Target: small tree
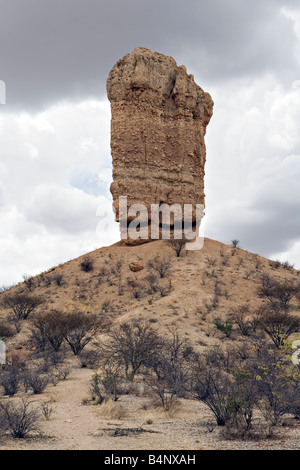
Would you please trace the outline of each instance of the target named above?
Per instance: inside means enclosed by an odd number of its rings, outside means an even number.
[[[154,356],[161,344],[161,340],[158,335],[158,333],[149,322],[140,322],[134,320],[120,324],[122,325],[113,329],[108,333],[109,340],[106,346],[106,355],[112,359],[123,364],[125,368],[125,375],[128,380],[133,381],[134,377],[141,367]]]
[[[299,293],[300,287],[299,282],[292,280],[285,280],[281,281],[264,274],[261,279],[261,283],[258,292],[259,296],[266,298],[269,302],[270,306],[272,310],[277,312],[281,310],[283,311],[287,311],[290,305],[291,299]]]
[[[299,387],[299,383],[295,379],[297,371],[291,369],[290,355],[285,353],[284,348],[278,349],[273,349],[265,347],[260,349],[257,360],[254,363],[253,368],[259,395],[259,406],[267,422],[273,425],[278,424],[284,415],[288,414],[291,410],[293,402],[291,399],[293,396],[293,391]]]
[[[238,247],[239,243],[239,240],[237,239],[233,239],[231,242],[233,247],[235,248]]]
[[[228,405],[229,405],[229,398],[232,392],[234,382],[232,377],[227,373],[221,370],[217,370],[214,368],[210,368],[199,360],[194,366],[192,371],[190,387],[190,393],[192,397],[203,402],[207,405],[214,415],[218,426],[224,426],[230,417]]]
[[[71,313],[64,316],[64,337],[67,343],[75,355],[78,355],[84,348],[88,344],[93,340],[98,332],[103,328],[104,324],[104,319],[96,315],[90,315],[82,313]]]
[[[159,258],[157,255],[156,257],[148,261],[148,267],[158,273],[160,278],[164,278],[168,276],[171,267],[171,263],[169,259],[165,258]]]
[[[177,257],[180,257],[182,252],[185,247],[185,246],[188,241],[185,237],[181,237],[183,238],[177,239],[173,238],[168,240],[166,240],[167,245],[171,247],[175,252]]]
[[[148,378],[149,385],[154,392],[158,397],[164,409],[168,411],[175,397],[185,396],[188,377],[189,361],[193,355],[193,351],[188,345],[185,340],[181,339],[177,331],[173,331],[171,339],[165,339],[162,346],[152,358],[148,364],[154,372],[155,376],[150,375]]]
[[[3,300],[3,306],[8,309],[12,311],[17,321],[18,320],[23,320],[27,319],[30,314],[40,305],[44,302],[44,299],[40,296],[30,294],[26,293],[17,293],[11,292],[6,294]]]
[[[289,337],[300,330],[300,318],[294,315],[287,314],[286,312],[281,312],[275,313],[266,309],[260,316],[259,325],[260,329],[266,333],[271,339],[277,348],[281,348]]]
[[[50,344],[54,352],[58,352],[61,346],[65,336],[65,327],[64,314],[57,310],[52,310],[48,312],[39,313],[34,317],[32,322],[34,326],[33,335],[32,337],[41,348],[44,349],[46,344]]]
[[[235,357],[229,367],[223,368],[227,361],[224,363],[225,356],[222,354],[216,354],[216,351],[211,351],[206,358],[201,358],[193,363],[192,367],[190,385],[190,392],[193,397],[201,401],[207,405],[214,415],[218,426],[233,426],[236,428],[241,428],[243,433],[249,430],[252,423],[253,409],[257,400],[257,394],[253,377],[251,371],[240,369]]]
[[[242,305],[233,310],[229,315],[229,319],[230,323],[234,326],[236,325],[241,335],[246,336],[250,336],[254,335],[258,327],[260,318],[260,313],[258,312],[250,313],[249,307],[246,303],[246,305]]]

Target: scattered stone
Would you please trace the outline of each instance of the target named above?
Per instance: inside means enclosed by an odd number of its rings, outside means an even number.
[[[138,272],[144,269],[144,266],[140,264],[137,262],[131,262],[129,265],[129,269],[133,272]]]

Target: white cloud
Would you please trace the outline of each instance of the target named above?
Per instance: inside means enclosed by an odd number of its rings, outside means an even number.
[[[243,247],[268,256],[272,254],[284,252],[292,264],[299,262],[293,261],[295,241],[300,239],[300,156],[300,137],[299,132],[300,112],[300,88],[291,83],[290,89],[286,89],[270,74],[254,81],[240,81],[219,87],[212,91],[215,102],[214,115],[208,127],[207,136],[206,195],[206,235],[229,243],[234,238],[239,238]]]
[[[107,102],[86,101],[78,104],[64,103],[53,106],[42,113],[31,115],[27,113],[1,115],[0,120],[0,134],[1,148],[6,150],[1,154],[0,173],[0,285],[21,281],[24,273],[35,274],[54,265],[104,245],[113,243],[119,239],[118,227],[114,220],[109,189],[112,177],[109,141],[110,109]],[[99,208],[108,213],[110,232],[99,221]]]

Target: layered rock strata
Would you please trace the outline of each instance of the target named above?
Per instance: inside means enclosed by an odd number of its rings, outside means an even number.
[[[188,75],[185,66],[178,66],[173,58],[142,47],[138,47],[118,61],[111,70],[107,82],[107,93],[111,106],[111,150],[113,162],[113,181],[111,185],[116,221],[122,222],[119,207],[119,196],[127,196],[127,205],[142,204],[148,209],[148,220],[144,221],[150,225],[151,204],[179,204],[183,211],[184,204],[193,204],[193,222],[196,217],[195,204],[204,204],[204,171],[206,156],[206,151],[204,139],[207,126],[212,116],[213,104],[212,97],[195,83],[193,75]],[[128,222],[135,217],[129,215]],[[149,240],[151,235],[149,230]]]

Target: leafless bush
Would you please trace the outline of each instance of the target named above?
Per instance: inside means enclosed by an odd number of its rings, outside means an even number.
[[[238,307],[229,314],[229,319],[232,324],[237,326],[240,333],[244,336],[250,336],[253,332],[253,326],[250,321],[249,305],[246,304],[239,307]]]
[[[222,257],[221,263],[223,264],[221,265],[228,267],[230,265],[229,262],[229,256],[224,254]]]
[[[288,270],[291,271],[293,270],[294,266],[295,265],[291,264],[287,261],[286,261],[281,264],[283,268]]]
[[[17,366],[13,365],[6,365],[0,372],[0,385],[3,387],[4,391],[4,395],[13,396],[16,394],[19,388],[22,379],[22,375],[20,370]]]
[[[122,265],[123,265],[122,260],[118,260],[111,268],[111,274],[115,275],[118,279],[121,277]]]
[[[158,290],[158,279],[156,275],[151,273],[145,278],[145,279],[148,284],[149,284],[149,288],[147,289],[147,293],[150,294],[156,293]]]
[[[262,261],[257,257],[256,259],[255,257],[254,264],[255,262],[255,267],[256,271],[259,271],[262,265]]]
[[[143,284],[139,281],[137,279],[129,278],[131,279],[127,279],[127,285],[132,294],[135,299],[140,299],[145,288]]]
[[[3,321],[0,325],[0,339],[5,340],[10,338],[14,336],[15,334],[14,330],[8,322],[9,321]]]
[[[180,238],[182,239],[172,239],[166,240],[166,244],[172,248],[175,252],[176,253],[176,257],[180,257],[185,247],[185,244],[189,241],[184,237]]]
[[[244,275],[243,278],[247,280],[251,277],[249,276],[251,276],[256,272],[253,270],[246,270]]]
[[[171,265],[170,259],[168,258],[161,258],[157,256],[152,259],[148,261],[148,268],[153,270],[157,272],[158,273],[160,278],[164,278],[168,276],[170,271]]]
[[[111,302],[109,301],[111,300],[106,300],[102,303],[101,310],[103,312],[108,312],[110,307]]]
[[[85,272],[91,272],[93,269],[93,262],[90,257],[85,257],[83,261],[80,264],[81,270]]]
[[[68,365],[60,364],[56,364],[54,368],[55,370],[55,374],[57,378],[59,381],[64,380],[66,380],[70,373],[70,368]]]
[[[156,329],[155,330],[150,322],[141,322],[134,320],[123,323],[117,327],[108,332],[108,341],[106,345],[106,357],[110,357],[112,361],[122,364],[125,370],[126,378],[132,382],[136,374],[142,366],[146,364],[157,351],[161,344],[161,340]]]
[[[209,256],[208,257],[207,255],[206,260],[210,267],[211,266],[215,266],[217,261],[216,258]]]
[[[269,301],[271,309],[277,312],[281,310],[286,311],[289,309],[290,303],[293,297],[294,297],[298,294],[300,290],[300,286],[298,281],[292,280],[282,280],[282,281],[272,278],[265,273],[261,278],[261,283],[259,287],[258,293],[260,297],[264,297]]]
[[[55,410],[55,408],[52,401],[50,400],[47,401],[42,403],[41,405],[41,409],[44,416],[47,421],[49,421],[50,420],[52,415]]]
[[[26,399],[22,399],[19,404],[8,402],[0,402],[0,408],[3,412],[6,426],[10,433],[13,438],[24,438],[32,431],[37,431],[37,422],[39,415],[37,411],[31,408],[31,403]]]
[[[49,383],[49,378],[46,374],[42,373],[38,367],[34,367],[36,368],[27,369],[25,370],[23,378],[25,390],[27,391],[30,389],[32,390],[33,394],[41,394]]]
[[[53,276],[53,280],[58,287],[59,285],[59,287],[63,285],[63,274],[56,274]]]
[[[33,277],[34,276],[26,275],[27,274],[23,275],[23,279],[26,286],[29,291],[31,291],[35,286],[35,281]]]
[[[270,260],[269,262],[269,266],[275,269],[277,269],[281,266],[281,262],[278,260]]]
[[[190,357],[193,355],[193,351],[186,342],[179,335],[177,331],[173,331],[171,339],[165,339],[155,355],[151,359],[147,364],[150,369],[153,370],[155,375],[148,375],[147,380],[150,387],[157,397],[158,397],[163,408],[168,411],[173,403],[175,398],[185,396],[186,392],[186,384],[188,376],[188,366]]]
[[[91,349],[87,351],[85,350],[80,352],[79,358],[81,363],[81,367],[84,368],[88,368],[95,369],[99,367],[101,356],[101,352],[97,349]]]

